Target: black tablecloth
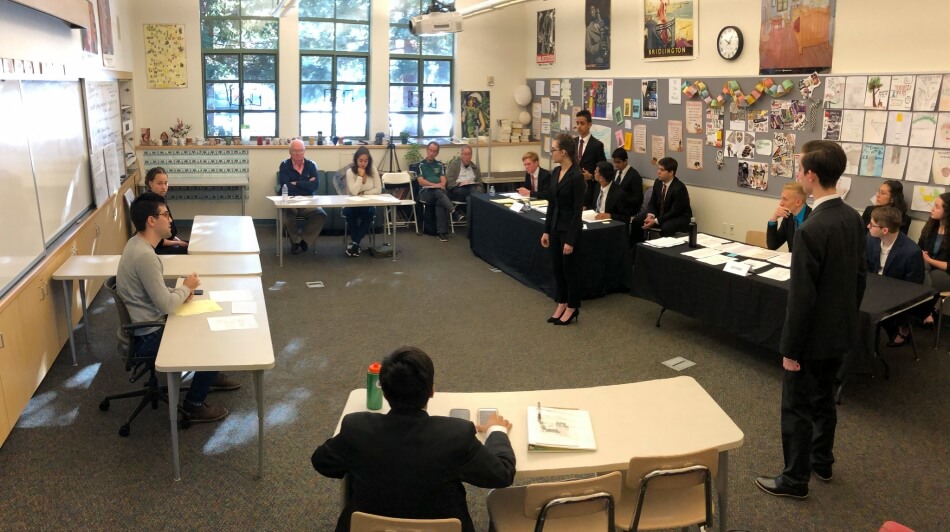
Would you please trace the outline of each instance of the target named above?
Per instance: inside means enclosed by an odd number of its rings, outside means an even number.
[[[533,210],[526,213],[514,213],[507,206],[492,202],[487,194],[471,194],[469,208],[469,232],[471,249],[475,255],[526,285],[553,297],[555,290],[550,250],[540,247],[540,238],[544,229],[543,215]],[[600,297],[613,292],[628,292],[632,282],[631,266],[627,225],[616,221],[589,223],[581,233],[574,252],[578,255],[583,281],[581,294],[584,299]]]
[[[786,310],[789,284],[755,275],[743,277],[725,272],[722,266],[711,266],[680,254],[690,249],[684,245],[668,248],[655,248],[642,244],[637,248],[633,295],[659,304],[665,308],[702,321],[753,343],[778,351]],[[874,353],[874,330],[880,320],[912,304],[926,300],[933,293],[928,287],[870,273],[867,277],[867,285],[860,309],[854,354],[861,356]]]

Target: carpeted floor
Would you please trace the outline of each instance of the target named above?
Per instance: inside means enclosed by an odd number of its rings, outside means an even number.
[[[919,531],[950,529],[947,385],[950,332],[939,351],[932,350],[933,332],[918,333],[921,361],[915,362],[909,348],[883,351],[891,366],[891,379],[857,377],[849,384],[839,418],[835,480],[829,484],[813,481],[810,499],[801,502],[769,497],[752,485],[755,475],[777,473],[782,467],[779,427],[780,357],[670,312],[664,316],[662,328],[654,328],[657,305],[620,294],[584,302],[578,325],[557,328],[544,323],[554,304],[542,294],[528,289],[473,256],[463,235],[454,235],[449,243],[401,232],[399,260],[344,257],[340,236],[321,237],[313,254],[286,257],[283,269],[277,266],[272,225],[257,228],[262,249],[263,277],[277,366],[265,374],[266,414],[266,476],[256,480],[256,413],[250,377],[238,375],[246,385],[239,391],[212,395],[208,401],[228,406],[233,414],[222,423],[194,427],[181,433],[182,481],[173,483],[167,410],[144,411],[126,439],[116,433],[133,404],[117,402],[105,414],[97,408],[102,396],[132,387],[115,353],[116,310],[104,291],[92,302],[88,343],[78,331],[79,367],[71,367],[66,346],[0,452],[0,529],[287,529],[332,530],[340,507],[339,483],[316,475],[308,460],[314,448],[332,434],[348,392],[365,384],[365,366],[401,344],[419,345],[436,360],[436,390],[480,391],[580,387],[678,376],[659,362],[677,355],[698,363],[681,373],[696,378],[745,432],[745,445],[730,454],[731,530],[876,530],[884,520],[895,519]],[[485,490],[471,489],[469,503],[478,529],[486,529]],[[324,280],[326,289],[307,289],[305,281]]]

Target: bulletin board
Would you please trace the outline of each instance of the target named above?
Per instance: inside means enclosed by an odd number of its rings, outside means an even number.
[[[535,138],[541,139],[543,155],[549,157],[551,134],[572,130],[576,110],[587,108],[594,115],[592,133],[604,143],[607,160],[617,146],[626,146],[630,163],[645,179],[656,176],[655,160],[667,156],[678,160],[677,176],[687,184],[739,193],[778,198],[784,185],[795,179],[800,146],[811,140],[826,138],[840,143],[848,156],[848,166],[838,188],[849,205],[863,211],[883,181],[890,179],[902,180],[908,204],[921,219],[937,195],[950,189],[950,73],[926,74],[808,75],[761,77],[530,79],[529,84],[533,92],[532,127]],[[722,152],[722,166],[717,164],[717,153]]]

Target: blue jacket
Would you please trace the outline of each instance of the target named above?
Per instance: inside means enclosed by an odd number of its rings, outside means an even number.
[[[898,233],[898,237],[888,254],[883,272],[884,276],[890,277],[920,284],[924,283],[924,263],[921,249],[903,233]],[[881,247],[880,239],[868,235],[866,245],[866,256],[869,273],[877,273],[880,267]]]

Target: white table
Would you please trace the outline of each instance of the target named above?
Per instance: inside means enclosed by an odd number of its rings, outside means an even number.
[[[200,215],[195,217],[189,239],[188,254],[210,254],[261,253],[253,223],[252,218],[248,216],[216,216]]]
[[[687,453],[713,447],[719,449],[719,471],[716,479],[720,508],[721,530],[727,530],[728,482],[728,451],[740,447],[744,440],[743,432],[698,383],[690,376],[633,383],[589,388],[504,392],[474,393],[436,392],[427,405],[429,414],[447,416],[451,408],[468,408],[474,421],[478,408],[498,408],[499,413],[511,421],[513,428],[509,435],[516,458],[517,469],[516,478],[558,476],[628,470],[630,458],[637,456],[657,456]],[[578,408],[590,411],[597,448],[595,452],[529,453],[525,427],[528,407],[539,403],[543,406]],[[366,410],[366,389],[357,389],[350,393],[335,431],[339,431],[343,415]],[[387,412],[389,408],[385,400],[382,412]]]
[[[293,208],[333,208],[356,207],[384,207],[391,210],[394,217],[396,208],[404,203],[390,194],[378,194],[367,196],[328,195],[304,196],[292,196],[284,203],[282,196],[267,196],[267,199],[272,201],[277,209],[277,228],[276,239],[279,260],[279,264],[282,268],[283,246],[281,240],[283,225],[280,209]],[[394,227],[393,234],[393,261],[396,261],[396,232]]]
[[[88,323],[85,311],[87,307],[85,285],[87,280],[105,280],[117,274],[120,255],[79,255],[69,257],[54,273],[52,278],[63,282],[65,306],[73,366],[77,365],[76,351],[72,323],[72,286],[74,281],[79,281],[83,328],[88,342]],[[163,268],[165,278],[183,277],[195,272],[202,276],[242,276],[246,275],[261,276],[262,270],[259,255],[247,254],[228,255],[159,255]]]
[[[201,288],[206,291],[196,299],[208,298],[211,290],[247,290],[252,294],[257,306],[255,317],[258,327],[254,329],[235,330],[211,332],[207,317],[231,316],[231,302],[221,302],[222,311],[188,316],[169,315],[155,363],[156,370],[167,373],[170,423],[175,481],[180,480],[177,409],[182,371],[252,371],[258,418],[258,477],[263,475],[263,441],[264,421],[263,370],[273,368],[275,361],[262,285],[260,277],[215,277],[203,280]]]

